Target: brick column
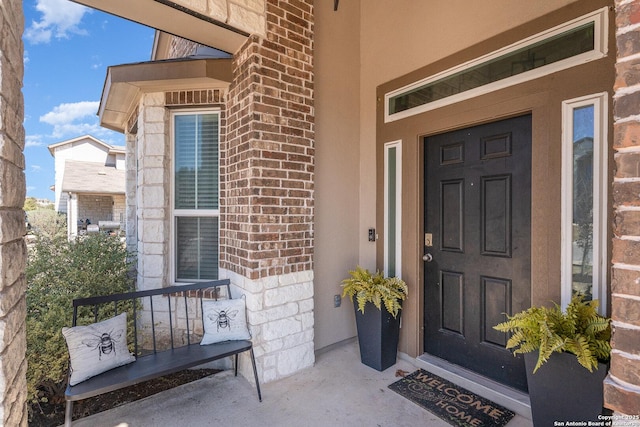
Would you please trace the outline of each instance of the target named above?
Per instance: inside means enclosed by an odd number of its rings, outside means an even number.
[[[610,372],[604,383],[605,405],[619,414],[636,415],[640,414],[640,196],[640,27],[640,1],[616,0],[616,25],[617,55],[614,103],[614,144],[616,167],[613,185],[614,211],[614,233],[612,262],[611,305],[614,331],[612,341],[613,348]]]
[[[21,38],[24,28],[22,2],[18,0],[5,0],[0,3],[0,28],[2,35],[0,39],[0,209],[0,299],[0,424],[7,426],[27,426],[26,395],[26,333],[25,326],[26,304],[25,296],[26,282],[24,273],[26,262],[26,247],[23,239],[25,222],[23,208],[26,188],[24,172],[25,161],[23,153],[25,136],[22,124],[24,116],[23,97],[21,91],[23,76],[23,46]]]
[[[221,275],[226,275],[247,297],[247,305],[260,373],[264,381],[280,378],[313,364],[313,279],[312,266],[313,244],[314,121],[313,100],[313,0],[282,1],[268,0],[266,4],[266,37],[252,36],[234,58],[234,80],[229,88],[226,138],[221,157]]]

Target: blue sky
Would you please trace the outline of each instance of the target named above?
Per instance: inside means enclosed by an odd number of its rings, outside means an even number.
[[[150,28],[75,4],[68,0],[24,0],[25,30],[23,38],[25,69],[23,93],[25,105],[25,116],[24,125],[26,134],[25,157],[25,171],[27,183],[27,197],[46,198],[53,201],[54,193],[49,189],[54,183],[54,160],[47,147],[51,144],[88,134],[113,145],[124,145],[123,135],[100,127],[96,115],[108,66],[150,60],[154,32]]]

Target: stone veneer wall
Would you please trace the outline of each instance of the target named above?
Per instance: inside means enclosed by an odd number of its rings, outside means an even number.
[[[134,115],[133,123],[128,124],[125,134],[125,149],[126,153],[125,170],[126,177],[125,196],[126,203],[125,220],[125,237],[127,250],[132,253],[136,253],[137,249],[138,236],[137,205],[138,204],[136,186],[138,181],[137,160],[137,124],[132,124],[137,122],[137,109]]]
[[[605,406],[621,414],[640,416],[640,196],[640,1],[616,0],[616,25],[617,55],[614,103],[614,144],[616,168],[613,185],[614,209],[614,232],[612,262],[611,304],[614,333],[612,339],[612,354],[610,372],[604,383]],[[638,420],[634,423],[624,421],[627,425],[640,425]]]
[[[24,72],[22,35],[24,28],[22,2],[17,0],[0,1],[0,106],[0,276],[0,424],[7,426],[27,426],[26,395],[26,334],[25,325],[26,303],[25,297],[26,283],[24,272],[26,264],[26,248],[24,240],[24,214],[23,209],[26,187],[24,172],[25,162],[23,153],[25,137],[23,125],[24,111],[23,97],[21,91]]]
[[[174,0],[174,3],[181,5],[187,9],[224,23],[236,28],[250,33],[263,35],[265,30],[265,6],[266,0]],[[292,1],[289,3],[296,3]]]
[[[136,120],[132,120],[127,131],[127,201],[129,205],[127,215],[127,243],[129,248],[137,251],[138,258],[137,271],[138,289],[154,289],[166,286],[171,275],[170,256],[171,228],[170,207],[171,169],[171,139],[169,133],[170,107],[217,108],[224,110],[224,90],[187,90],[172,92],[159,92],[143,94],[136,110]],[[220,126],[224,129],[224,113],[222,113]]]
[[[259,378],[261,382],[268,382],[288,376],[302,369],[313,366],[315,359],[314,347],[313,272],[309,270],[281,275],[265,277],[253,280],[228,270],[220,269],[220,278],[229,278],[233,286],[232,293],[235,297],[240,294],[245,295],[247,303],[247,322],[251,332]],[[251,362],[247,355],[240,355],[240,371],[248,380],[253,381]]]
[[[91,223],[97,225],[101,221],[120,221],[120,214],[124,212],[124,196],[120,195],[109,196],[93,195],[80,194],[78,197],[78,219],[83,220],[90,219]]]
[[[137,252],[137,286],[140,290],[161,288],[171,284],[171,210],[170,201],[172,148],[170,134],[170,107],[217,108],[221,110],[220,128],[224,130],[224,91],[220,89],[186,90],[171,92],[144,93],[126,129],[127,181],[126,195],[127,203],[127,246],[130,251]],[[164,309],[166,301],[159,297],[156,307],[160,307],[161,316],[155,319],[156,328],[165,330],[168,336],[169,315],[173,316],[174,332],[179,338],[184,319],[181,299],[177,299],[176,310],[171,314]],[[191,320],[198,326],[201,316],[194,304],[190,309]],[[149,312],[143,311],[141,315],[141,327],[149,327],[150,318],[145,317]],[[221,139],[225,135],[221,131]],[[196,333],[202,332],[196,329]]]
[[[181,58],[189,56],[195,54],[198,44],[189,40],[184,39],[179,37],[174,36],[171,38],[170,47],[169,58]]]
[[[131,168],[135,168],[135,181],[127,181],[127,192],[136,194],[137,268],[137,286],[139,290],[162,288],[170,274],[169,262],[170,222],[170,144],[168,124],[169,113],[165,106],[164,92],[143,94],[137,107],[137,132],[134,151],[127,148],[128,155],[134,156],[127,159],[128,176]]]
[[[252,329],[259,374],[262,381],[271,381],[289,375],[314,363],[313,269],[314,171],[313,4],[312,0],[281,1],[268,0],[266,6],[266,37],[251,36],[241,50],[234,55],[234,78],[228,94],[226,138],[221,159],[221,226],[220,257],[221,277],[228,277],[247,298],[248,320]]]

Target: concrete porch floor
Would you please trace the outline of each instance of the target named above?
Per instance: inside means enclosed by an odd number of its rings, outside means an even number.
[[[287,378],[262,385],[263,403],[258,402],[255,387],[242,377],[234,377],[232,371],[225,371],[215,375],[73,422],[74,426],[128,427],[167,426],[208,426],[219,425],[232,427],[245,426],[395,426],[425,426],[444,427],[450,425],[407,399],[388,389],[388,385],[398,380],[395,376],[397,368],[410,372],[420,367],[442,376],[437,367],[432,370],[427,361],[402,358],[392,367],[381,373],[360,363],[357,341],[352,340],[317,354],[315,366]],[[513,410],[526,413],[514,417],[507,427],[531,427],[533,423],[527,417],[526,411],[511,404],[509,398],[499,402],[492,396],[484,396]],[[462,379],[462,386],[469,388]]]

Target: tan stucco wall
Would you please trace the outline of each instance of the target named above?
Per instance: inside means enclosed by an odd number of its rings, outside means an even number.
[[[359,263],[359,243],[366,240],[366,232],[358,221],[360,157],[359,148],[359,92],[360,78],[359,41],[360,29],[359,24],[360,2],[351,0],[342,2],[337,13],[333,11],[333,3],[321,0],[315,2],[316,23],[315,34],[315,98],[316,120],[315,231],[314,273],[315,279],[314,297],[316,318],[315,329],[315,347],[318,349],[356,335],[353,308],[347,298],[339,308],[334,308],[333,296],[341,293],[340,281]],[[373,266],[373,260],[369,259],[369,265]],[[364,227],[376,225],[372,222]]]
[[[316,243],[314,268],[316,275],[316,349],[355,334],[350,305],[345,301],[340,309],[332,309],[332,294],[339,292],[339,281],[356,262],[368,268],[382,267],[381,240],[376,245],[367,241],[367,228],[375,226],[382,235],[380,217],[383,200],[379,185],[381,174],[381,137],[376,130],[376,90],[378,86],[453,55],[473,45],[523,25],[561,8],[577,6],[587,12],[602,7],[603,1],[546,0],[535,2],[520,0],[493,0],[489,2],[472,2],[457,0],[441,3],[435,8],[427,2],[407,0],[378,0],[374,2],[341,2],[337,12],[322,2],[316,2],[316,146]],[[422,248],[418,234],[422,224],[419,188],[412,181],[403,187],[411,190],[404,191],[405,208],[403,230],[403,276],[410,286],[412,297],[403,314],[405,320],[400,350],[412,355],[422,353],[419,326],[422,320],[421,287],[421,264]],[[420,179],[421,152],[408,151],[405,145],[405,163],[413,172],[404,175],[412,180]],[[560,257],[555,248],[544,245],[544,249],[532,248],[544,262]],[[522,108],[525,103],[509,105],[507,99],[496,114],[507,114],[508,108]],[[543,95],[529,92],[531,105],[547,102]],[[538,129],[538,139],[548,144],[549,137]],[[440,124],[440,129],[457,126],[452,122]],[[415,146],[417,136],[414,132],[409,142]],[[469,115],[470,122],[483,119]],[[562,22],[550,20],[549,27]]]
[[[542,304],[560,300],[560,258],[561,104],[563,100],[598,92],[610,91],[613,83],[613,56],[527,83],[382,126],[382,108],[378,109],[378,127],[375,135],[367,136],[375,126],[369,126],[370,92],[368,85],[380,84],[378,76],[384,73],[384,65],[371,56],[375,64],[367,65],[367,50],[363,45],[363,70],[376,69],[376,73],[362,76],[362,125],[361,143],[364,151],[372,150],[377,167],[361,166],[363,173],[382,170],[382,143],[403,139],[403,178],[407,184],[403,186],[403,277],[409,285],[413,297],[405,304],[403,315],[405,320],[401,337],[400,350],[412,355],[422,354],[423,287],[422,238],[423,214],[422,137],[426,135],[528,112],[533,112],[532,159],[532,281],[531,304]],[[537,19],[553,8],[522,11],[522,7],[512,9],[511,17],[500,7],[494,11],[492,28],[483,27],[485,10],[470,10],[468,16],[474,18],[459,25],[467,30],[461,36],[472,48],[459,50],[458,40],[440,40],[439,31],[458,32],[455,26],[437,24],[451,21],[456,14],[445,12],[434,21],[424,24],[434,32],[394,40],[393,45],[402,46],[403,54],[411,57],[405,46],[410,43],[414,52],[424,52],[423,67],[402,77],[400,66],[392,84],[384,86],[378,92],[378,101],[388,91],[462,63],[602,7],[607,2],[591,1],[567,6],[550,16]],[[376,193],[379,205],[383,186],[380,172],[374,177],[362,176],[363,188],[361,195],[361,220],[368,211],[363,204],[372,198],[368,192]],[[434,44],[444,48],[438,52],[412,40],[438,40]],[[481,41],[469,34],[498,34]],[[382,262],[382,246],[377,246],[377,261]],[[387,60],[387,64],[402,64],[401,60]],[[381,225],[381,213],[378,209],[377,223]],[[417,21],[404,28],[417,28]],[[379,26],[363,24],[363,29]],[[612,52],[616,47],[611,43],[609,48]],[[436,58],[441,52],[445,58]],[[422,15],[414,11],[411,16]],[[520,16],[527,16],[526,22]]]

